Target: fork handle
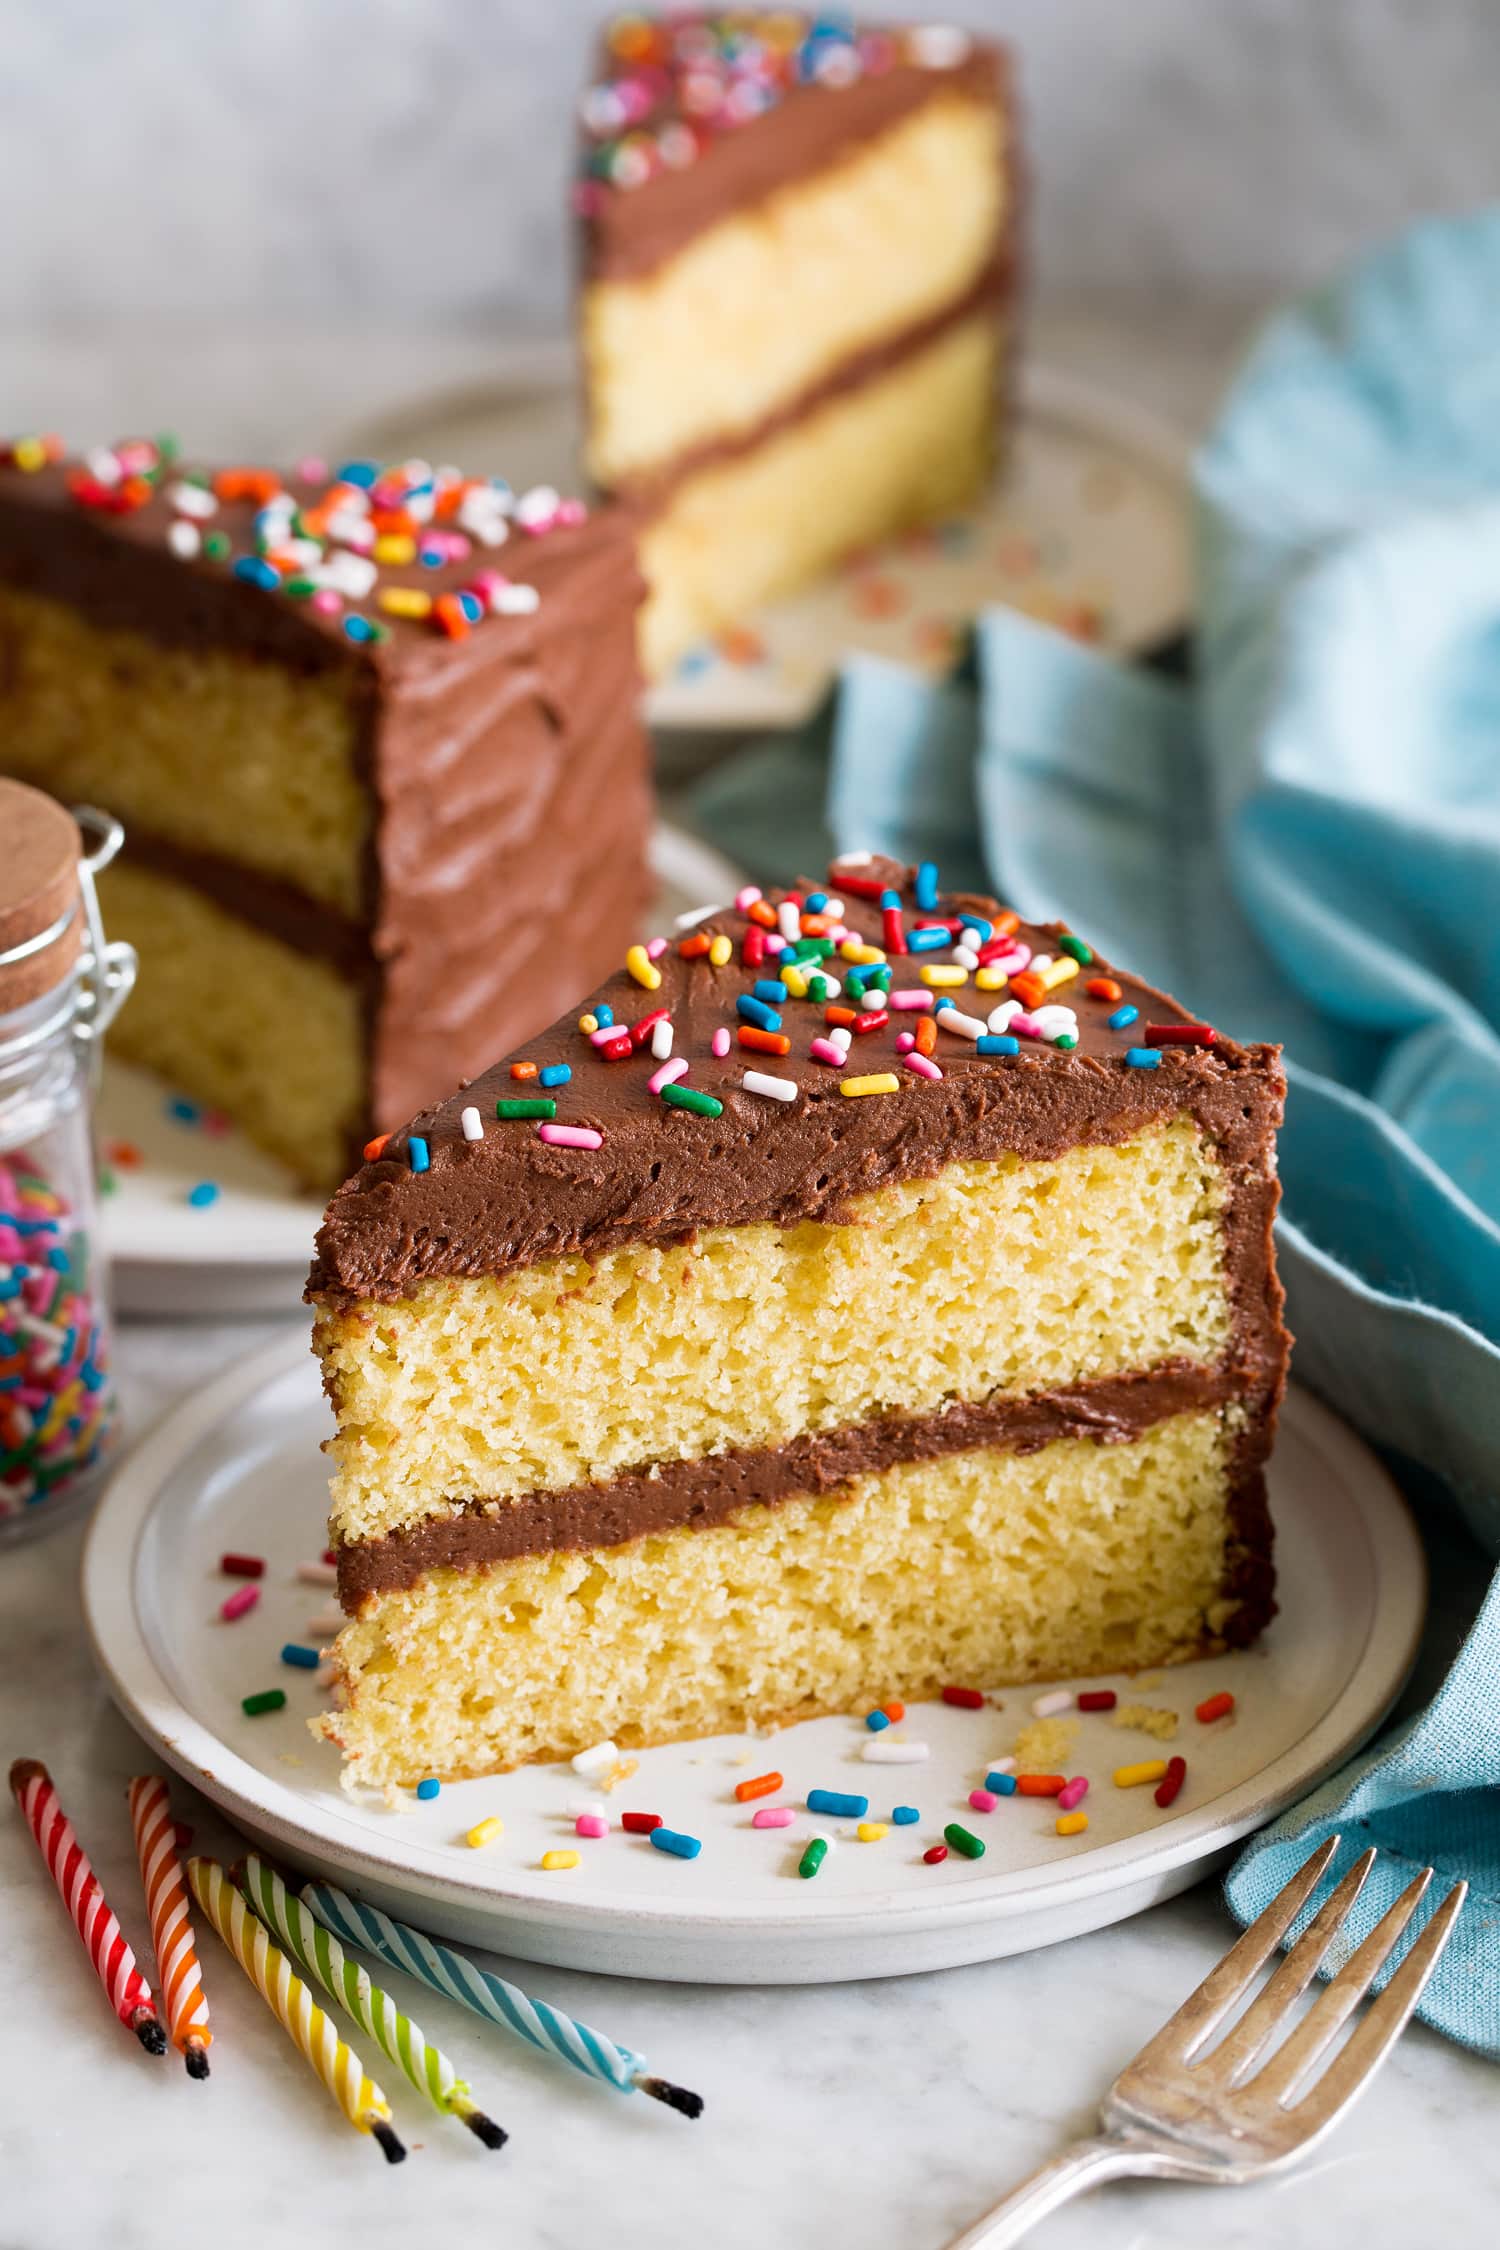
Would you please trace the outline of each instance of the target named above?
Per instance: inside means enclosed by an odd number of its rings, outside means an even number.
[[[1077,2195],[1116,2177],[1163,2172],[1162,2156],[1148,2142],[1105,2134],[1075,2141],[1024,2180],[982,2218],[948,2245],[948,2250],[1008,2250],[1046,2216]]]

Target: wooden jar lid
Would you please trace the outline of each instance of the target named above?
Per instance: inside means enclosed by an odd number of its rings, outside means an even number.
[[[13,780],[0,779],[0,1016],[27,1005],[63,985],[75,965],[85,942],[85,920],[78,875],[83,842],[74,819],[63,807],[37,789]],[[19,959],[5,959],[15,948],[30,947]]]

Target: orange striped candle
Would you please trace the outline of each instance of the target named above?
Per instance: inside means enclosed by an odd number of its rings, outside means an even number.
[[[129,1805],[151,1929],[161,1995],[172,2041],[183,2055],[189,2075],[199,2080],[208,2077],[209,2013],[194,1944],[187,1889],[176,1849],[175,1828],[167,1786],[159,1775],[136,1776],[129,1785]]]

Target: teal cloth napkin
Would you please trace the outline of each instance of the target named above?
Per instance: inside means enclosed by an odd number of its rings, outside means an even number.
[[[1240,1038],[1281,1038],[1290,1058],[1279,1251],[1296,1342],[1295,1373],[1380,1445],[1437,1476],[1487,1566],[1500,1559],[1500,323],[1500,211],[1421,227],[1275,320],[1250,356],[1196,465],[1200,640],[1193,684],[1117,663],[1004,610],[981,618],[966,663],[941,685],[879,661],[853,661],[817,725],[744,755],[700,793],[706,827],[759,872],[787,877],[822,865],[829,845],[936,859],[950,884],[993,889],[1029,917],[1058,917]],[[1429,1702],[1249,1844],[1226,1885],[1233,1912],[1250,1920],[1321,1836],[1343,1832],[1338,1872],[1370,1841],[1382,1851],[1353,1928],[1361,1936],[1420,1863],[1475,1887],[1421,2011],[1453,2039],[1500,2059],[1500,1577]]]

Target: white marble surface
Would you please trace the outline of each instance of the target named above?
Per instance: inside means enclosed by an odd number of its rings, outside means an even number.
[[[592,2240],[643,2250],[671,2241],[728,2250],[812,2249],[842,2235],[861,2250],[935,2250],[1033,2163],[1090,2124],[1093,2104],[1116,2070],[1223,1951],[1232,1927],[1211,1885],[1116,1929],[1027,1957],[923,1978],[788,1991],[662,1987],[527,1967],[513,1974],[646,2053],[655,2067],[704,2093],[709,2107],[698,2125],[583,2083],[433,1997],[419,2011],[514,2138],[498,2157],[399,2093],[395,2106],[412,2155],[396,2172],[345,2125],[209,1932],[202,1939],[217,2034],[211,2082],[191,2085],[175,2061],[149,2061],[113,2020],[18,1819],[5,1806],[0,1824],[0,2250],[250,2250],[314,2240],[325,2250],[411,2240],[504,2240],[520,2250],[577,2250]],[[1492,2239],[1500,2193],[1496,2072],[1417,2026],[1353,2116],[1303,2172],[1236,2193],[1180,2187],[1110,2187],[1038,2231],[1048,2250],[1234,2250],[1275,2243],[1277,2250],[1411,2250]],[[79,1533],[66,1531],[0,1556],[3,1754],[44,1757],[133,1939],[145,1944],[123,1789],[144,1758],[92,1672],[75,1594]],[[137,1435],[161,1409],[265,1335],[261,1327],[134,1325],[121,1336],[125,1405]],[[214,1851],[230,1842],[214,1814],[179,1788],[179,1811]]]

